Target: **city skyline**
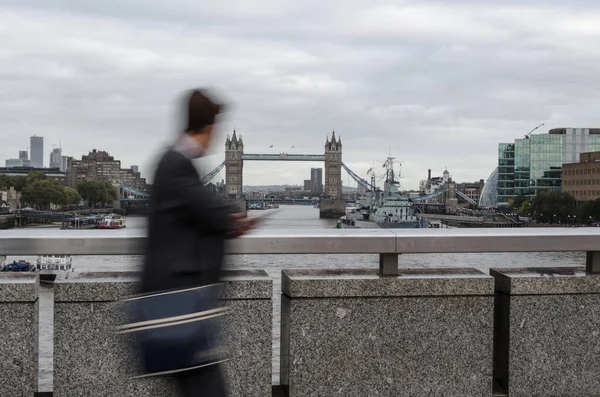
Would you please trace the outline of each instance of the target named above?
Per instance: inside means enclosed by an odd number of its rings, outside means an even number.
[[[594,21],[600,16],[600,3],[588,1],[567,4],[563,2],[511,1],[492,0],[484,3],[433,1],[421,4],[410,1],[359,3],[344,3],[334,0],[325,4],[260,1],[232,8],[225,4],[200,4],[186,0],[174,6],[155,1],[84,3],[68,0],[59,6],[39,0],[26,0],[1,8],[5,17],[3,77],[9,100],[0,104],[0,127],[7,132],[0,150],[0,158],[14,158],[23,147],[23,136],[44,135],[46,144],[62,140],[65,154],[80,155],[95,147],[106,149],[125,164],[138,164],[142,173],[151,179],[153,161],[177,129],[172,106],[182,90],[197,86],[214,85],[231,106],[220,127],[222,135],[211,157],[201,162],[207,172],[222,162],[224,135],[235,127],[244,136],[247,152],[268,153],[270,148],[284,152],[294,146],[296,153],[320,154],[325,137],[334,129],[345,143],[343,162],[360,175],[390,154],[403,162],[403,187],[416,189],[429,168],[439,175],[447,165],[457,181],[475,181],[486,177],[496,168],[498,142],[510,142],[542,123],[549,128],[598,126],[599,83],[593,78],[600,55],[595,49],[600,33]],[[303,180],[307,170],[320,164],[277,164],[276,172],[264,172],[271,164],[253,163],[244,168],[244,179],[252,184],[281,183]]]

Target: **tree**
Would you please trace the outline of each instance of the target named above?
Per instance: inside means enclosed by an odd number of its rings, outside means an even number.
[[[63,187],[52,181],[47,179],[35,180],[24,189],[22,193],[21,200],[40,210],[48,210],[51,204],[63,204],[65,196]]]
[[[586,222],[596,221],[600,220],[600,199],[595,199],[597,200],[589,201],[585,202],[579,205],[578,212],[578,217]]]
[[[76,205],[80,203],[81,201],[81,197],[78,191],[74,189],[69,187],[66,187],[63,189],[64,193],[64,204],[67,205]]]
[[[21,192],[26,188],[28,181],[27,177],[22,175],[18,176],[16,176],[12,177],[12,185],[14,186],[15,190]]]
[[[118,193],[113,185],[110,181],[104,180],[103,181],[99,181],[102,187],[103,195],[104,202],[108,202],[116,200],[118,197]]]
[[[512,208],[517,209],[521,208],[524,202],[528,201],[527,197],[523,195],[519,195],[511,198],[507,200],[507,205]]]
[[[525,200],[519,208],[518,210],[521,215],[524,216],[530,216],[532,208],[531,203],[527,200]]]
[[[12,178],[10,176],[2,174],[1,176],[0,174],[0,189],[7,189],[11,186],[13,186]]]
[[[26,184],[29,185],[39,180],[46,180],[49,178],[43,173],[38,171],[34,171],[29,173],[26,178]]]
[[[577,211],[575,199],[567,193],[554,190],[552,191],[546,191],[538,193],[532,202],[531,209],[533,218],[539,221],[552,223],[556,221],[564,222],[571,217],[575,215]]]
[[[118,194],[113,185],[108,180],[104,180],[100,181],[83,181],[78,184],[78,191],[81,197],[88,202],[88,205],[92,208],[98,205],[116,200],[118,198]]]
[[[2,174],[4,175],[0,175],[0,189],[8,189],[13,186],[16,191],[22,191],[26,187],[27,183],[27,176],[11,176]]]

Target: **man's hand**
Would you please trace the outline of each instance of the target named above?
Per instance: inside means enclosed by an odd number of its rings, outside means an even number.
[[[231,226],[229,231],[227,234],[227,238],[235,238],[243,235],[254,228],[258,222],[258,219],[248,218],[246,213],[235,213],[231,215]]]

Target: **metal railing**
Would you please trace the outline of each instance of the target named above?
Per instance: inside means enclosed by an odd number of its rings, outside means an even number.
[[[355,229],[294,230],[262,229],[227,244],[227,254],[378,254],[380,258],[379,273],[384,276],[398,275],[399,258],[400,254],[449,253],[541,252],[587,252],[586,270],[590,273],[600,273],[600,228],[583,228],[456,229]],[[70,231],[62,235],[50,236],[35,230],[4,231],[0,235],[0,255],[24,255],[55,254],[82,255],[141,255],[144,251],[145,235],[132,233],[120,234],[109,231],[86,230]]]

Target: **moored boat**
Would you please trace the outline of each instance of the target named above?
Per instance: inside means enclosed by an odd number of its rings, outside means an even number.
[[[125,218],[120,215],[114,214],[110,214],[105,216],[97,222],[96,227],[98,229],[121,229],[126,227],[126,223]]]
[[[388,157],[384,165],[386,169],[386,178],[383,192],[380,191],[369,198],[359,201],[355,207],[349,207],[346,215],[340,218],[334,228],[388,228],[392,229],[401,228],[428,228],[429,225],[426,219],[422,219],[418,214],[417,206],[409,196],[402,194],[399,190],[399,183],[395,178],[393,163],[394,158]],[[374,178],[372,184],[374,186]]]
[[[98,219],[96,216],[86,216],[82,217],[74,217],[66,218],[62,221],[62,225],[61,229],[95,229],[97,225]]]
[[[16,260],[18,261],[14,261],[11,263],[5,264],[0,268],[0,272],[28,272],[35,271],[35,267],[31,265],[32,264],[24,260]]]
[[[40,274],[40,282],[53,282],[58,274],[62,272],[68,272],[73,271],[72,264],[72,257],[69,255],[40,255],[37,259],[36,267]]]

